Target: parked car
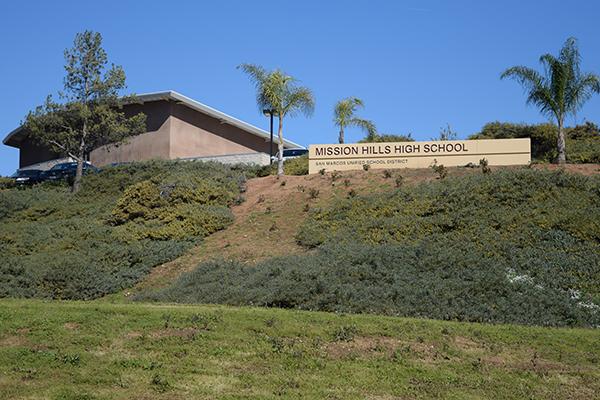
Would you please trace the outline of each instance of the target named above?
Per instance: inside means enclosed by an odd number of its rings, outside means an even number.
[[[36,169],[30,169],[26,170],[19,170],[11,176],[15,181],[16,185],[31,185],[42,182],[44,179],[44,171]]]
[[[286,160],[295,158],[303,156],[308,154],[308,149],[296,148],[298,149],[287,149],[283,150],[283,158],[284,162]],[[278,159],[278,154],[274,156],[273,155],[272,161],[277,161]]]
[[[75,177],[77,168],[77,162],[68,162],[64,163],[60,163],[55,165],[50,169],[44,172],[43,177],[44,180],[55,181],[67,179]],[[92,172],[97,172],[100,170],[96,167],[95,167],[88,162],[83,163],[83,173],[86,174]]]

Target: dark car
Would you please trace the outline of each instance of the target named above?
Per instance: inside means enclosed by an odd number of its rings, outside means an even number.
[[[73,178],[75,177],[77,168],[77,162],[68,162],[64,163],[60,163],[55,165],[50,169],[43,174],[43,179],[51,181],[55,181]],[[100,170],[86,161],[83,165],[83,173],[85,174],[91,172],[97,172]]]
[[[16,185],[31,185],[42,182],[44,179],[44,171],[36,169],[31,169],[27,170],[19,170],[11,176],[15,181]]]
[[[295,158],[303,156],[307,154],[308,154],[308,149],[297,148],[295,149],[287,149],[283,150],[283,157],[282,157],[284,161],[286,160]],[[278,160],[278,155],[274,155],[272,160],[274,161]]]

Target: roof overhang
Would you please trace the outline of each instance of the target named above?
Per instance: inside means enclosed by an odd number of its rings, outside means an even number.
[[[222,123],[229,124],[249,133],[262,138],[266,141],[270,141],[270,133],[255,126],[240,120],[174,91],[163,91],[161,92],[155,92],[136,95],[135,103],[143,103],[157,101],[174,101],[194,110],[217,119]],[[23,125],[11,131],[3,140],[3,144],[18,148],[23,138],[19,133],[23,130]],[[294,142],[284,139],[283,143],[286,148],[304,148],[304,146]],[[279,144],[278,138],[274,137],[273,142]]]
[[[3,140],[3,144],[7,145],[8,146],[19,148],[19,144],[20,144],[23,138],[23,136],[18,134],[23,130],[23,126],[19,126],[8,134]]]

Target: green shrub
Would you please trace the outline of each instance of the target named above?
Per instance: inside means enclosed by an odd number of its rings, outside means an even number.
[[[126,233],[125,238],[162,240],[175,239],[185,239],[191,237],[202,237],[221,229],[225,227],[232,222],[232,216],[228,208],[234,201],[239,192],[234,182],[225,183],[205,178],[200,178],[187,174],[182,174],[175,177],[164,177],[158,176],[148,180],[137,183],[127,188],[118,201],[112,212],[110,220],[114,226],[124,226],[119,232]]]
[[[8,189],[12,188],[16,186],[15,181],[15,180],[11,178],[5,177],[0,176],[0,190],[4,189]]]
[[[347,237],[373,244],[418,241],[433,234],[467,233],[472,236],[485,230],[502,241],[522,234],[525,241],[530,242],[528,229],[560,230],[584,242],[600,242],[600,212],[599,177],[587,177],[575,174],[532,170],[524,168],[512,171],[500,170],[493,174],[451,178],[441,181],[403,188],[387,193],[341,200],[329,208],[315,210],[300,228],[297,237],[301,244],[312,247],[322,244],[329,238],[338,241]],[[479,240],[482,245],[486,245],[485,238]]]
[[[410,134],[406,135],[390,134],[373,134],[367,136],[358,142],[361,143],[368,143],[389,142],[413,142],[414,140]]]
[[[531,324],[549,326],[595,326],[600,323],[600,315],[588,295],[579,298],[557,285],[554,274],[570,262],[576,262],[575,267],[591,268],[587,263],[600,261],[599,256],[584,251],[561,262],[561,255],[556,252],[551,258],[552,268],[530,268],[530,275],[516,273],[511,269],[513,264],[499,256],[489,257],[484,249],[464,247],[462,243],[453,243],[437,238],[416,244],[371,246],[359,244],[328,245],[311,254],[273,258],[250,267],[231,261],[214,261],[203,264],[196,270],[183,276],[171,287],[154,293],[138,296],[138,300],[150,300],[189,303],[193,302],[290,308],[336,312],[367,313],[480,322]],[[543,249],[524,252],[520,261],[527,261],[528,257],[543,256]]]
[[[284,164],[284,171],[286,175],[308,175],[308,155],[303,156],[294,158],[287,160]]]
[[[448,173],[448,169],[442,164],[438,164],[437,160],[434,159],[434,161],[430,167],[434,173],[438,174],[438,179],[444,179],[447,177]]]
[[[308,175],[308,155],[298,157],[294,158],[284,161],[284,175]],[[263,177],[277,174],[277,160],[270,165],[259,167],[256,175],[259,177]]]

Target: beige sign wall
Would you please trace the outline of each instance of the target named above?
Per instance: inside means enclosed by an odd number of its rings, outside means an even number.
[[[363,169],[363,165],[367,164],[373,169],[416,168],[426,168],[436,162],[445,166],[463,166],[471,163],[478,164],[481,159],[485,158],[490,165],[526,165],[531,161],[530,138],[522,139],[505,139],[419,142],[373,143],[314,145],[309,145],[309,173],[316,173],[321,170],[330,171],[339,171]]]

